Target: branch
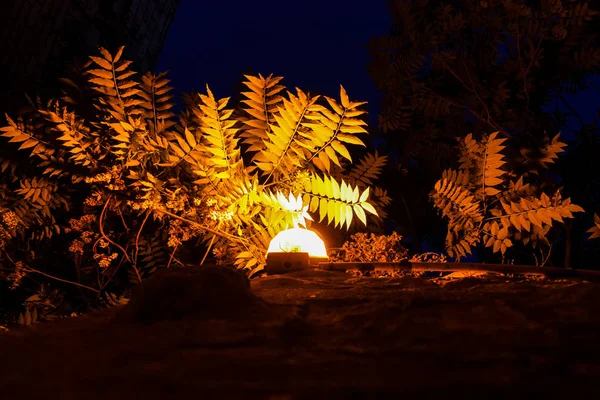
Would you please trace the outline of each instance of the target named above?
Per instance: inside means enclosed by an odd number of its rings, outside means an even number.
[[[526,71],[525,70],[523,78],[524,84],[524,91],[526,96],[527,102],[526,107],[526,111],[528,110],[530,101],[529,96],[527,89],[527,76],[535,60],[545,35],[545,33],[544,32],[541,36],[533,56],[532,57]]]
[[[74,285],[94,292],[99,293],[99,290],[93,288],[79,283],[77,282],[71,281],[53,276],[40,271],[26,265],[22,262],[22,266],[17,265],[17,264],[10,256],[5,250],[4,252],[7,258],[10,262],[18,268],[25,270],[27,272],[39,274],[48,278],[65,283]]]
[[[135,249],[134,264],[131,266],[133,267],[139,282],[141,284],[142,280],[141,276],[137,267],[137,260],[139,252],[139,239],[146,222],[151,213],[146,211],[146,215],[140,227],[136,236],[135,245]]]
[[[463,60],[463,62],[465,66],[465,70],[467,74],[467,76],[473,88],[472,91],[476,96],[484,107],[487,115],[488,120],[492,121],[495,125],[498,125],[492,118],[488,107],[484,100],[481,97],[476,89],[476,85],[472,78],[465,60]]]
[[[99,290],[93,288],[79,283],[77,282],[67,280],[53,276],[32,268],[28,266],[24,268],[27,272],[31,272],[36,273],[49,278],[65,283],[71,284],[76,286],[81,287],[94,292],[99,293]]]
[[[200,265],[203,265],[214,243],[216,236],[217,235],[213,235],[211,239],[209,245],[208,243],[207,249],[200,263]],[[217,230],[218,229],[221,223],[221,221],[219,221],[219,225],[217,226]]]
[[[498,125],[492,118],[488,107],[484,100],[481,97],[476,89],[476,86],[469,72],[465,59],[463,61],[468,78],[471,84],[471,88],[463,79],[461,79],[458,75],[449,65],[445,56],[441,54],[444,59],[444,64],[447,69],[463,86],[467,90],[473,93],[477,98],[484,108],[487,115],[487,119],[495,125]]]
[[[557,95],[561,100],[573,114],[579,121],[581,125],[582,128],[586,126],[582,118],[579,114],[566,100],[562,94],[560,90],[556,90]]]
[[[520,43],[519,19],[517,16],[516,20],[517,40],[517,47],[518,59],[520,67],[521,73],[522,71],[525,77],[525,75],[521,56]],[[524,90],[527,97],[527,102],[529,102],[529,100],[526,88],[526,84],[524,82]]]
[[[109,196],[102,210],[101,214],[99,218],[99,229],[102,236],[105,239],[110,243],[122,251],[124,255],[128,262],[130,262],[133,266],[133,263],[129,256],[124,248],[115,242],[110,239],[105,233],[103,227],[103,222],[104,216],[106,212],[107,207],[110,202],[112,195],[109,195]]]
[[[496,123],[485,118],[481,115],[475,111],[465,106],[456,103],[438,94],[434,91],[426,86],[422,84],[420,84],[421,87],[435,96],[447,102],[453,106],[459,108],[466,110],[472,114],[481,121],[487,124],[495,130],[503,133],[507,137],[511,136],[506,130]]]
[[[174,248],[172,253],[171,254],[166,268],[170,268],[171,264],[174,259],[174,256],[178,248],[178,246],[177,244]]]
[[[232,240],[244,242],[248,242],[244,238],[210,228],[206,226],[172,213],[168,211],[164,210],[156,209],[152,210],[165,215],[179,220],[185,222],[198,228],[222,237]]]

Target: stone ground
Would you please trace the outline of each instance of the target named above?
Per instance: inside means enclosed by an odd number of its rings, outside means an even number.
[[[6,399],[155,399],[164,397],[302,399],[330,398],[334,399],[474,397],[493,398],[530,398],[544,395],[550,398],[580,398],[595,394],[600,377],[600,284],[579,281],[515,280],[492,276],[446,279],[357,277],[338,272],[308,271],[254,279],[250,289],[244,280],[209,269],[204,272],[173,272],[144,285],[126,306],[0,334],[0,395]]]

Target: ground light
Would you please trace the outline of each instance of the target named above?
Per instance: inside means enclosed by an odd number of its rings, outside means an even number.
[[[265,269],[267,273],[279,273],[293,270],[306,269],[312,265],[316,265],[320,262],[329,260],[324,242],[315,231],[298,227],[296,227],[279,232],[271,241],[267,253],[267,264]]]

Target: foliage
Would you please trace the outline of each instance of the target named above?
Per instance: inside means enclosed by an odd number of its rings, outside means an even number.
[[[468,132],[480,133],[491,128],[503,132],[521,133],[539,131],[545,128],[538,124],[550,122],[538,105],[546,103],[549,90],[575,91],[584,86],[585,76],[598,70],[600,66],[600,51],[595,40],[600,13],[589,7],[587,2],[574,0],[563,2],[550,1],[537,3],[509,0],[489,2],[446,2],[431,0],[408,2],[390,0],[390,9],[393,19],[393,28],[388,36],[373,39],[369,47],[372,59],[370,69],[372,78],[377,86],[386,92],[379,118],[382,130],[417,140],[404,150],[416,157],[426,157],[433,149],[437,155],[442,138],[465,137]],[[457,125],[458,120],[466,123]]]
[[[409,262],[432,263],[436,263],[440,262],[443,263],[447,262],[447,257],[443,254],[432,252],[424,252],[426,253],[421,253],[413,255],[410,259]]]
[[[334,249],[330,249],[329,253],[330,261],[335,262],[401,262],[407,260],[411,262],[447,262],[446,255],[433,252],[415,254],[408,260],[408,249],[401,244],[402,236],[394,232],[390,235],[371,233],[358,233],[351,235],[350,239],[344,242],[341,248]]]
[[[589,238],[591,239],[598,238],[600,237],[600,216],[597,215],[599,214],[594,214],[594,226],[591,227],[588,231],[590,234]]]
[[[502,137],[509,137],[518,157],[520,148],[543,148],[546,132],[564,132],[569,116],[582,126],[571,134],[577,144],[572,146],[560,169],[565,187],[577,202],[586,209],[598,209],[600,188],[598,180],[581,173],[582,169],[596,170],[598,165],[598,117],[591,123],[585,121],[569,103],[568,95],[598,90],[589,78],[600,71],[600,49],[598,39],[600,31],[600,15],[597,4],[586,0],[546,1],[501,0],[493,1],[389,0],[389,9],[393,24],[387,35],[373,38],[368,46],[371,59],[368,71],[374,83],[383,94],[379,117],[379,126],[387,148],[392,149],[395,168],[390,168],[389,173],[398,184],[393,187],[392,198],[405,200],[406,208],[396,207],[392,217],[417,235],[417,240],[437,240],[444,237],[436,234],[438,221],[425,202],[426,194],[445,168],[455,168],[455,138],[464,138],[471,133],[478,137],[487,132],[498,131]],[[572,221],[574,228],[584,229],[587,223],[581,217]],[[583,240],[582,230],[572,235],[573,241]]]
[[[123,47],[113,54],[100,47],[100,55],[91,57],[80,80],[61,79],[66,85],[62,98],[44,103],[39,99],[32,101],[30,111],[15,118],[7,117],[7,126],[0,128],[0,133],[11,150],[2,155],[0,202],[0,241],[2,278],[16,288],[24,278],[35,276],[73,285],[78,295],[102,305],[117,302],[127,284],[137,284],[160,268],[203,262],[210,252],[222,263],[231,262],[252,274],[263,269],[269,239],[304,214],[313,214],[318,221],[347,229],[359,222],[374,221],[390,199],[382,189],[371,187],[386,159],[377,154],[369,155],[353,167],[352,146],[365,146],[359,135],[367,133],[361,102],[351,101],[342,86],[339,100],[302,91],[290,92],[281,83],[281,77],[245,76],[243,98],[240,104],[231,104],[230,98],[217,99],[207,86],[205,93],[188,95],[188,107],[178,116],[174,115],[170,84],[164,73],[149,73],[137,78],[128,61],[122,59]],[[287,197],[301,200],[294,209],[281,200]],[[204,255],[201,260],[194,247],[203,243]],[[20,164],[12,149],[27,157]]]
[[[349,240],[344,243],[341,248],[330,251],[330,261],[353,262],[399,262],[407,259],[408,251],[401,243],[402,237],[394,232],[389,235],[380,235],[372,233],[357,233],[351,236]]]
[[[513,245],[513,241],[520,241],[525,245],[530,244],[535,248],[539,243],[549,245],[546,235],[554,224],[573,217],[572,213],[583,212],[583,208],[571,203],[569,198],[563,200],[559,189],[549,196],[537,185],[524,182],[524,174],[517,178],[517,174],[510,169],[503,153],[505,138],[498,138],[498,131],[476,141],[471,134],[461,141],[461,151],[460,166],[458,170],[447,170],[443,172],[442,177],[435,185],[430,197],[435,207],[448,222],[448,230],[446,238],[446,250],[450,256],[459,259],[472,253],[472,247],[479,243],[483,243],[495,253],[500,252],[503,256]],[[542,152],[541,164],[545,166],[552,164],[565,145],[559,141],[557,134]]]

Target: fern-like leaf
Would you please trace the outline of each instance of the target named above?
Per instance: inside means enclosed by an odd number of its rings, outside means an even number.
[[[318,97],[312,97],[297,88],[297,97],[288,92],[288,99],[284,100],[282,105],[278,107],[278,114],[274,115],[275,122],[271,126],[272,132],[267,133],[267,140],[263,141],[265,150],[255,156],[253,162],[264,174],[268,174],[267,180],[280,176],[289,177],[290,172],[301,166],[306,160],[306,154],[300,140],[300,134],[304,120],[311,115],[315,115],[318,108],[316,104]]]
[[[378,179],[387,161],[387,156],[380,156],[376,150],[373,154],[369,153],[364,156],[359,163],[353,166],[349,174],[349,180],[354,183],[363,187],[372,185],[374,180]]]
[[[237,124],[235,120],[229,120],[234,110],[224,108],[228,105],[229,98],[221,99],[217,101],[207,85],[207,95],[200,95],[201,103],[199,106],[204,114],[201,118],[201,132],[204,134],[202,138],[206,154],[209,161],[218,168],[223,174],[222,179],[228,179],[230,171],[241,166],[240,161],[240,152],[235,135],[238,129],[233,127]]]
[[[89,58],[92,62],[86,72],[88,76],[88,82],[93,90],[102,95],[101,103],[109,107],[108,112],[116,119],[120,121],[127,121],[127,115],[132,114],[140,114],[143,112],[139,109],[132,109],[143,102],[135,96],[140,93],[137,82],[130,79],[136,73],[128,68],[132,62],[125,60],[120,60],[123,50],[122,46],[113,57],[105,48],[100,48],[102,57],[93,56]]]
[[[142,114],[143,118],[150,122],[150,133],[154,136],[176,124],[172,119],[175,115],[171,110],[175,105],[171,100],[173,96],[171,94],[172,88],[168,85],[170,81],[165,78],[166,72],[155,75],[148,71],[141,79],[139,97],[145,101],[138,105],[144,110]]]
[[[324,97],[333,112],[323,106],[317,105],[318,115],[307,115],[307,119],[315,122],[305,122],[301,125],[310,129],[309,131],[300,130],[300,135],[304,137],[298,142],[311,153],[304,164],[308,165],[313,164],[323,173],[330,173],[332,163],[341,169],[340,157],[352,163],[351,156],[347,149],[346,144],[365,145],[355,134],[368,133],[364,128],[366,122],[358,118],[366,112],[358,109],[365,102],[351,102],[344,88],[340,85],[340,103],[329,97]]]
[[[60,108],[57,104],[54,110],[39,110],[39,113],[43,115],[50,124],[58,139],[70,154],[70,158],[75,164],[92,169],[97,165],[98,159],[100,152],[98,134],[92,134],[89,128],[85,126],[84,122],[75,117],[75,113],[69,111],[64,107]]]
[[[483,196],[493,196],[501,192],[496,187],[504,182],[500,177],[506,172],[501,169],[505,163],[501,151],[506,147],[501,145],[507,140],[505,138],[497,139],[498,131],[489,135],[483,142],[484,149],[482,154],[478,180],[481,182],[481,192]]]
[[[590,228],[587,232],[590,233],[589,239],[599,238],[600,236],[600,216],[598,216],[595,212],[594,217],[594,226]]]
[[[367,201],[369,196],[369,187],[361,192],[357,186],[352,187],[343,180],[340,183],[331,177],[325,176],[321,177],[316,174],[312,174],[309,181],[306,182],[303,194],[303,199],[304,203],[309,205],[309,211],[314,213],[318,211],[319,215],[319,221],[323,221],[326,217],[328,225],[332,223],[337,227],[350,227],[355,215],[361,222],[366,225],[367,219],[365,211],[373,215],[377,215],[375,208]]]
[[[257,77],[248,75],[245,75],[246,81],[242,83],[251,91],[241,93],[245,96],[243,109],[250,117],[240,119],[246,126],[240,136],[244,144],[249,146],[247,151],[252,152],[259,152],[265,149],[264,141],[268,140],[267,134],[272,132],[270,124],[275,123],[274,115],[278,112],[278,106],[282,103],[283,98],[280,94],[284,87],[278,83],[284,78],[270,75],[266,78],[259,74]]]
[[[530,232],[533,225],[543,229],[544,225],[552,226],[554,220],[561,223],[568,218],[574,218],[572,213],[585,211],[580,207],[571,203],[569,198],[562,200],[558,191],[552,200],[544,192],[539,199],[535,198],[521,198],[519,202],[501,203],[504,210],[503,218],[508,219],[507,224],[520,231],[523,230]]]
[[[53,152],[53,151],[49,143],[43,141],[37,138],[34,134],[27,132],[22,124],[17,124],[6,114],[6,118],[9,125],[1,128],[0,127],[1,137],[9,138],[8,143],[20,143],[19,150],[31,149],[31,155],[40,153],[49,154]]]

